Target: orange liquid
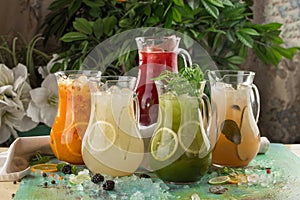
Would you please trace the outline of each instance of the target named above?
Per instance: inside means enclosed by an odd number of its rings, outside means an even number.
[[[88,83],[80,86],[70,82],[67,83],[63,82],[59,82],[58,85],[59,95],[59,99],[58,112],[50,134],[50,145],[55,156],[60,160],[68,162],[74,164],[83,164],[81,149],[82,139],[85,133],[88,123],[90,115],[90,91]]]
[[[221,129],[221,133],[219,133],[219,138],[217,142],[213,151],[213,155],[212,160],[213,164],[217,165],[224,166],[238,167],[247,166],[252,159],[256,156],[259,148],[260,140],[260,135],[259,130],[255,121],[250,103],[247,103],[247,99],[249,93],[245,93],[245,91],[241,91],[234,95],[230,94],[231,98],[226,98],[226,114],[225,119],[234,121],[238,127],[240,131],[240,138],[239,142],[233,142],[238,140],[233,141],[227,138],[222,128]]]

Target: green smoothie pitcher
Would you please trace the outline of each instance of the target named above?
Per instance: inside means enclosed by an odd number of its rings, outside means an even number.
[[[212,145],[209,139],[207,128],[210,126],[210,104],[207,97],[203,92],[205,82],[201,82],[201,88],[199,89],[192,88],[187,81],[183,81],[173,84],[169,84],[164,81],[157,81],[155,82],[159,96],[159,110],[157,126],[151,139],[150,146],[150,154],[149,158],[151,167],[155,174],[165,182],[174,183],[190,183],[199,181],[201,178],[207,171],[211,163],[211,153]]]

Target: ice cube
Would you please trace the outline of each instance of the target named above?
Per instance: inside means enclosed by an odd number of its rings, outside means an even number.
[[[114,94],[120,94],[121,92],[120,88],[117,86],[114,85],[110,87],[107,91],[108,92]]]

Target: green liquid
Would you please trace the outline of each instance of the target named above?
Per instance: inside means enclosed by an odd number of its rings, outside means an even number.
[[[201,151],[192,153],[188,151],[179,144],[178,145],[176,151],[171,157],[166,160],[161,161],[154,158],[150,152],[149,158],[150,164],[152,168],[158,177],[167,182],[182,183],[186,183],[199,181],[201,178],[207,171],[211,163],[211,152],[202,149]],[[192,122],[199,122],[199,103],[197,98],[195,97],[182,96],[178,97],[169,94],[165,94],[160,96],[159,101],[159,107],[160,111],[158,119],[158,126],[156,130],[158,130],[163,127],[171,129],[175,132],[178,138],[178,132],[181,127],[187,123]],[[195,133],[191,133],[192,141]],[[190,136],[190,133],[184,133],[184,135]],[[156,141],[158,147],[161,143]],[[197,134],[201,134],[200,129],[199,129]],[[199,143],[200,147],[203,143],[203,139],[200,145]],[[155,142],[152,139],[151,142]]]

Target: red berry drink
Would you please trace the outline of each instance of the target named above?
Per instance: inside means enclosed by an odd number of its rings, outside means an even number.
[[[176,73],[178,72],[177,61],[177,53],[168,51],[168,52],[158,48],[147,49],[139,51],[139,69],[138,82],[136,91],[138,96],[140,109],[140,117],[139,121],[141,125],[147,126],[152,124],[157,121],[158,109],[158,96],[156,87],[153,78],[159,76],[161,72],[165,70],[169,70]]]

